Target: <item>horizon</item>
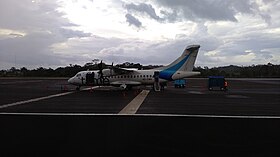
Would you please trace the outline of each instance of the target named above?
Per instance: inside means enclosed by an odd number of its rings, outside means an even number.
[[[279,66],[280,64],[276,64],[268,63],[266,64],[258,64],[254,65],[256,64],[249,65],[243,66],[245,65],[224,65],[211,67],[205,66],[198,66],[194,65],[194,68],[198,68],[199,67],[203,69],[205,69],[205,67],[209,68],[210,69],[217,68],[221,68],[233,66],[240,67],[247,67],[262,66],[271,65],[275,66]],[[61,68],[72,67],[76,65],[78,66],[85,67],[85,64],[87,64],[86,62],[84,65],[74,64],[73,63],[71,67],[70,65],[55,67],[56,68],[50,67],[42,67],[44,66],[32,68],[22,67],[11,67],[7,69],[0,69],[2,71],[8,71],[12,69],[13,68],[17,69],[15,70],[21,70],[19,69],[26,68],[28,70],[35,70],[41,68],[47,69],[51,69],[55,70],[59,68]],[[165,65],[143,65],[140,63],[132,63],[135,64],[140,64],[142,66],[167,66]],[[119,63],[114,65],[114,66],[126,63],[126,62],[122,63]],[[109,64],[104,63],[107,65]],[[89,61],[88,63],[90,63]],[[129,63],[131,63],[130,61]]]

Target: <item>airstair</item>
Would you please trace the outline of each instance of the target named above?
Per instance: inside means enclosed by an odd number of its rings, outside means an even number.
[[[160,88],[159,75],[159,71],[155,71],[154,74],[154,86],[153,84],[154,91],[158,92],[159,90],[160,92]]]

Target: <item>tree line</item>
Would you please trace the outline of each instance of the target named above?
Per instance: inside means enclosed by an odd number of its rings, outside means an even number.
[[[216,67],[210,68],[206,66],[204,67],[194,67],[194,71],[198,71],[202,74],[194,77],[222,76],[236,78],[264,78],[262,77],[271,78],[280,78],[280,65],[275,65],[268,63],[269,64],[262,65],[240,66],[231,65],[229,66]],[[101,66],[103,70],[105,68],[110,68],[110,66],[103,63],[87,63],[83,66],[70,64],[69,66],[63,67],[59,67],[55,69],[49,68],[40,67],[35,69],[28,69],[24,67],[18,69],[14,67],[10,69],[6,70],[0,70],[0,77],[71,77],[80,71],[87,70],[99,70]],[[114,65],[117,67],[126,68],[149,69],[155,68],[160,67],[163,65],[151,65],[145,66],[138,63],[134,64],[135,63],[124,62],[126,63]]]

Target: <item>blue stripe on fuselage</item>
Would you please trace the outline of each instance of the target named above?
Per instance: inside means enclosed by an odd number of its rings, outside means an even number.
[[[188,58],[190,54],[188,55],[182,60],[178,63],[171,67],[167,69],[160,71],[159,78],[167,80],[172,80],[172,77],[175,72],[179,69],[181,68]]]

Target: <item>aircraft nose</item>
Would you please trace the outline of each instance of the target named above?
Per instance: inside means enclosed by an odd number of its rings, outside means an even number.
[[[73,83],[73,78],[69,78],[71,79],[68,79],[68,83],[71,84]]]

